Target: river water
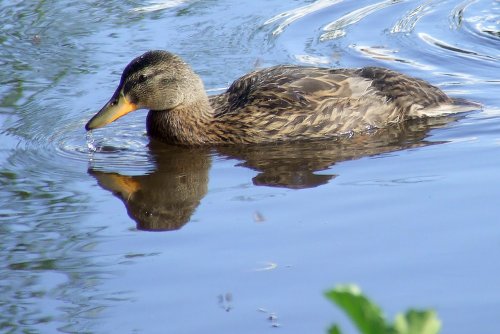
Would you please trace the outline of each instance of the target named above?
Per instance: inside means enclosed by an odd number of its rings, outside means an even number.
[[[230,1],[27,1],[16,0],[0,2],[0,266],[0,332],[15,333],[325,333],[332,322],[355,332],[344,315],[324,298],[324,292],[340,283],[357,283],[390,317],[408,308],[434,309],[443,323],[442,333],[497,333],[500,326],[500,268],[496,259],[500,249],[500,28],[500,4],[499,0],[414,1],[406,0]],[[257,68],[286,63],[339,67],[384,66],[431,81],[453,96],[477,101],[484,106],[482,111],[390,128],[375,135],[357,136],[347,140],[258,147],[187,149],[150,142],[145,132],[145,111],[134,112],[105,128],[86,134],[83,125],[111,97],[126,63],[148,49],[166,49],[181,55],[201,75],[209,92],[215,94],[243,74]]]

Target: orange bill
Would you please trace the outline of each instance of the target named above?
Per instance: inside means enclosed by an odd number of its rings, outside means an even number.
[[[138,109],[137,105],[128,101],[126,97],[121,94],[114,94],[119,96],[117,98],[114,95],[111,100],[86,124],[85,128],[87,131],[99,128],[104,126],[129,113],[133,111]]]

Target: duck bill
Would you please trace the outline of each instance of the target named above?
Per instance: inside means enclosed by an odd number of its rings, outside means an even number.
[[[85,128],[87,131],[103,127],[104,126],[129,113],[138,109],[137,105],[129,101],[121,92],[122,91],[117,91],[106,105],[93,117],[89,121],[86,125]]]

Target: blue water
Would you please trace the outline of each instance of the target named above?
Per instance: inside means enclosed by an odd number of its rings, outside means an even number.
[[[0,228],[0,333],[202,333],[325,333],[331,324],[338,323],[348,332],[355,332],[343,313],[323,297],[323,292],[341,283],[357,283],[390,317],[409,308],[434,309],[442,322],[442,333],[497,333],[500,323],[500,270],[495,259],[500,249],[499,189],[500,137],[500,2],[492,0],[462,1],[355,1],[327,0],[307,1],[150,1],[64,2],[15,1],[0,3]],[[384,66],[430,81],[451,95],[483,103],[483,111],[413,124],[339,142],[323,142],[262,147],[187,149],[151,143],[145,133],[145,111],[139,111],[89,135],[82,126],[111,97],[126,63],[148,49],[165,49],[181,55],[202,77],[210,93],[216,93],[252,69],[286,63],[339,67]]]

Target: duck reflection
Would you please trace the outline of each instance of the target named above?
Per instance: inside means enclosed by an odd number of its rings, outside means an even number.
[[[137,222],[137,228],[143,230],[158,231],[175,230],[180,228],[187,223],[207,191],[208,181],[208,173],[211,165],[210,150],[202,148],[188,148],[166,145],[153,141],[149,143],[149,150],[158,168],[150,174],[135,176],[130,176],[114,173],[104,172],[89,168],[88,173],[96,178],[101,187],[110,191],[124,202],[129,216]]]
[[[341,138],[335,141],[324,141],[262,145],[229,146],[212,148],[189,148],[166,145],[152,140],[149,145],[150,154],[156,163],[156,170],[149,175],[129,176],[89,169],[89,174],[95,177],[102,188],[110,191],[124,202],[129,216],[137,222],[137,229],[155,231],[177,230],[189,221],[191,216],[207,192],[208,174],[211,164],[211,156],[215,154],[240,161],[237,165],[252,169],[258,173],[253,179],[254,185],[300,189],[320,186],[332,180],[337,175],[328,173],[316,174],[317,172],[329,170],[335,163],[399,150],[441,143],[425,140],[430,130],[447,124],[456,118],[443,118],[422,120],[398,125],[349,138]]]

